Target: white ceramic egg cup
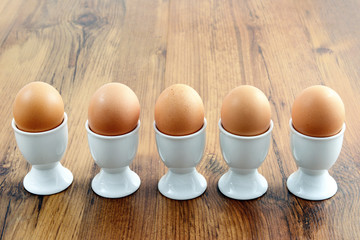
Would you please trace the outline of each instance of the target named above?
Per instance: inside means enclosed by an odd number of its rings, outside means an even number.
[[[199,163],[202,158],[204,151],[206,139],[206,127],[207,123],[205,118],[203,126],[199,131],[192,134],[183,136],[172,136],[159,132],[154,121],[154,125],[157,147],[158,152],[163,162],[169,169],[167,173],[161,178],[158,184],[158,188],[161,194],[171,199],[178,200],[187,200],[195,198],[203,194],[207,187],[207,183],[205,179],[195,168]]]
[[[336,135],[328,137],[312,137],[304,135],[294,129],[291,118],[289,123],[291,131],[290,135],[291,141],[291,151],[294,159],[298,167],[299,167],[297,171],[290,175],[287,181],[287,186],[290,192],[296,196],[308,200],[323,200],[332,197],[337,191],[337,182],[329,175],[328,170],[336,161],[340,154],[342,146],[344,133],[346,128],[344,123],[342,130]]]
[[[238,200],[248,200],[257,198],[265,194],[268,188],[268,184],[265,178],[260,174],[259,174],[257,169],[264,161],[267,155],[269,149],[271,134],[273,127],[273,122],[271,120],[269,129],[263,134],[255,136],[241,136],[233,134],[225,130],[222,125],[220,119],[218,124],[220,131],[220,144],[223,157],[230,169],[219,179],[218,186],[220,191],[227,197]]]
[[[107,136],[96,134],[90,129],[87,120],[85,126],[87,131],[89,147],[93,158],[97,165],[101,168],[100,172],[96,175],[92,181],[92,190],[98,195],[107,198],[119,198],[127,196],[135,192],[140,186],[141,181],[139,176],[134,171],[130,170],[129,166],[136,154],[138,147],[139,136],[138,133],[140,126],[140,120],[139,120],[136,128],[132,131],[126,134],[115,136]]]
[[[71,185],[73,178],[72,173],[66,168],[61,165],[60,161],[65,153],[68,141],[67,114],[64,112],[64,119],[61,125],[49,131],[31,133],[23,131],[17,128],[14,118],[12,121],[12,126],[14,131],[17,144],[23,156],[32,166],[31,170],[25,177],[23,183],[26,190],[31,193],[38,195],[51,195],[62,191]]]

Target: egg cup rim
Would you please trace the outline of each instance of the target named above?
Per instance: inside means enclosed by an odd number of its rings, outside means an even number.
[[[248,140],[261,138],[266,136],[272,132],[274,124],[273,123],[272,119],[270,119],[270,125],[268,129],[268,130],[261,134],[252,136],[244,136],[238,135],[231,133],[225,129],[222,125],[221,121],[221,117],[218,122],[218,125],[221,132],[228,136],[238,139],[244,139]]]
[[[130,135],[135,133],[139,130],[141,122],[139,118],[137,125],[134,129],[129,132],[124,134],[111,136],[98,134],[92,131],[89,126],[88,121],[89,120],[86,120],[85,125],[85,127],[88,133],[98,138],[105,139],[119,139],[124,138]]]
[[[187,135],[177,136],[170,135],[163,133],[157,128],[155,120],[153,123],[153,126],[156,134],[158,134],[163,137],[170,139],[179,139],[177,140],[191,138],[196,136],[200,134],[205,131],[205,130],[207,126],[207,121],[205,117],[204,116],[204,121],[202,127],[197,131],[193,133]]]
[[[66,112],[64,112],[64,118],[61,124],[56,127],[49,130],[38,132],[29,132],[21,130],[16,126],[15,120],[13,117],[12,122],[12,127],[14,130],[16,132],[23,135],[36,136],[44,135],[53,133],[54,132],[59,130],[67,125],[67,122],[68,118]]]
[[[331,136],[325,137],[314,137],[306,135],[301,133],[295,129],[292,122],[292,118],[290,118],[289,123],[290,128],[291,132],[298,135],[303,138],[312,140],[316,140],[320,141],[325,140],[330,140],[338,137],[344,134],[345,130],[346,130],[346,126],[345,122],[344,122],[341,130],[336,134]]]

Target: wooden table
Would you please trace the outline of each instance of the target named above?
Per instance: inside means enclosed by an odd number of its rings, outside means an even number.
[[[212,0],[128,0],[78,0],[1,0],[0,8],[0,239],[205,239],[308,239],[355,239],[360,237],[360,120],[360,14],[360,1],[290,0],[269,1]],[[305,201],[294,196],[286,189],[286,178],[297,169],[290,152],[288,123],[294,98],[303,89],[314,84],[324,84],[336,90],[345,102],[347,128],[341,155],[329,172],[337,181],[339,188],[336,196],[324,201]],[[90,154],[84,124],[87,118],[87,109],[90,97],[101,85],[113,81],[121,82],[131,87],[138,96],[141,104],[141,125],[138,153],[131,166],[139,175],[142,181],[140,189],[131,196],[119,199],[106,199],[98,196],[91,190],[91,180],[99,171]],[[19,89],[30,81],[46,81],[61,92],[69,119],[69,145],[62,163],[74,173],[74,182],[67,190],[53,196],[38,196],[28,193],[23,187],[22,180],[30,168],[18,149],[11,126],[13,100]],[[217,123],[223,98],[233,88],[242,84],[251,84],[263,90],[270,99],[274,129],[268,157],[259,170],[269,182],[269,189],[263,197],[250,201],[237,201],[224,197],[217,188],[218,179],[228,168],[221,156]],[[208,188],[201,197],[187,201],[176,201],[165,198],[157,190],[158,179],[168,171],[158,156],[152,124],[155,102],[162,90],[175,83],[185,83],[197,90],[203,99],[208,122],[205,154],[197,169],[208,180]]]

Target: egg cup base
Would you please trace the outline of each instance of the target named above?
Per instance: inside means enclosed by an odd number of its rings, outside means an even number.
[[[318,170],[316,175],[315,171],[310,171],[310,173],[307,173],[307,169],[299,168],[297,171],[290,175],[287,181],[287,187],[290,192],[294,195],[300,198],[307,200],[324,200],[330,198],[336,194],[338,188],[336,182],[333,177],[330,176],[327,170]]]
[[[132,194],[137,191],[140,186],[141,182],[140,177],[133,171],[127,166],[127,167],[116,169],[108,169],[102,168],[98,174],[94,178],[91,185],[94,192],[98,195],[105,198],[120,198],[128,196]]]
[[[40,165],[33,165],[30,171],[24,178],[23,184],[25,189],[29,192],[36,195],[50,195],[58,193],[64,190],[70,186],[73,181],[73,175],[70,170],[62,166],[60,162],[49,164],[45,167]]]
[[[238,200],[249,200],[258,198],[265,194],[268,188],[268,184],[266,180],[262,175],[258,173],[257,169],[253,169],[245,170],[230,168],[228,172],[221,177],[218,182],[218,187],[222,194],[230,198]]]
[[[172,169],[170,168],[168,172],[161,178],[158,184],[158,188],[161,194],[166,197],[175,200],[188,200],[193,199],[202,195],[205,191],[207,187],[207,183],[205,178],[199,173],[197,171],[194,166],[194,168],[190,168],[190,172],[188,169]]]

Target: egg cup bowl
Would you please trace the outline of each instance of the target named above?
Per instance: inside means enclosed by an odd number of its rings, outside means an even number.
[[[208,186],[205,178],[201,174],[197,172],[196,167],[202,158],[204,151],[206,139],[206,128],[207,122],[204,117],[204,123],[201,129],[194,133],[189,135],[179,136],[173,136],[164,134],[157,129],[155,122],[154,123],[155,134],[158,152],[163,162],[169,169],[167,173],[161,178],[158,184],[158,188],[161,194],[168,198],[176,200],[187,200],[195,198],[203,194]]]
[[[340,132],[335,135],[328,137],[312,137],[299,133],[293,126],[291,118],[289,122],[291,131],[290,135],[291,141],[291,151],[294,159],[298,167],[297,171],[290,175],[287,181],[287,187],[290,192],[296,196],[308,200],[323,200],[332,197],[337,191],[337,182],[329,175],[328,170],[336,161],[340,154],[342,146],[344,133],[346,128],[345,122]]]
[[[14,118],[12,121],[12,127],[14,131],[17,144],[23,156],[32,167],[29,173],[25,176],[23,181],[24,187],[30,193],[38,195],[51,195],[62,191],[71,185],[73,178],[72,173],[66,168],[61,165],[60,161],[65,153],[68,141],[67,114],[64,112],[64,121],[57,127],[48,131],[38,132],[26,132],[21,130],[17,127]]]
[[[89,127],[87,120],[85,126],[87,132],[89,147],[93,158],[97,165],[101,168],[100,172],[96,175],[92,181],[92,190],[98,195],[107,198],[121,198],[130,195],[136,191],[140,186],[141,181],[139,176],[133,171],[129,167],[135,156],[138,148],[140,121],[140,119],[135,129],[128,133],[115,136],[108,136],[96,134]]]
[[[265,194],[268,188],[268,184],[265,178],[259,173],[257,169],[264,161],[268,153],[270,142],[271,134],[273,127],[273,121],[271,120],[269,129],[265,133],[254,136],[241,136],[233,134],[225,130],[222,125],[220,119],[218,123],[220,132],[220,145],[223,157],[225,161],[230,168],[219,180],[218,183],[219,190],[227,197],[238,200],[248,200],[257,198]]]

